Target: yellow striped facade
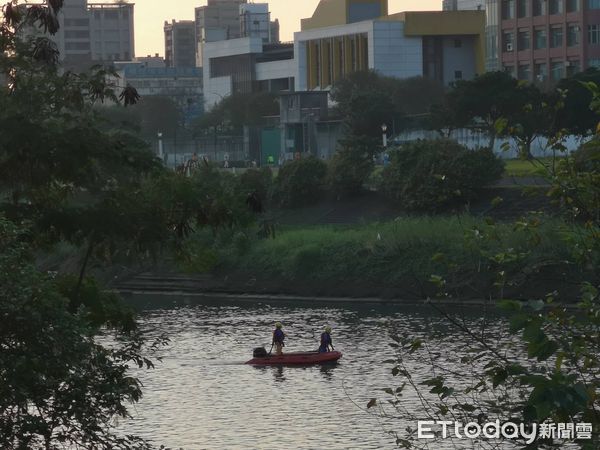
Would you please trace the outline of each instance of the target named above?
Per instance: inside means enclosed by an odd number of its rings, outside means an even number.
[[[312,90],[318,87],[324,88],[332,85],[350,72],[369,70],[368,37],[366,33],[357,34],[306,41],[307,57],[308,90]]]

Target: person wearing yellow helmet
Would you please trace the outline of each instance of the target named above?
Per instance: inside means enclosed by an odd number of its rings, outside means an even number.
[[[326,326],[324,331],[321,335],[321,341],[320,346],[318,351],[321,353],[325,353],[334,350],[331,335],[332,328],[330,326]]]
[[[281,356],[283,353],[283,348],[286,344],[284,342],[286,335],[283,331],[281,322],[277,322],[275,325],[276,329],[274,330],[273,335],[272,348],[275,347],[275,352],[277,356]]]

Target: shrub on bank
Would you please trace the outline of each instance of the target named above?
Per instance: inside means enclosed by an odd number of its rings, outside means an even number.
[[[244,194],[256,192],[262,202],[266,202],[269,200],[273,184],[273,174],[270,167],[264,167],[259,169],[250,169],[244,172],[240,177],[240,184]]]
[[[511,273],[520,274],[532,272],[528,268],[558,264],[568,256],[568,244],[560,238],[561,228],[558,222],[549,222],[538,229],[540,239],[534,241],[528,230],[519,231],[509,224],[488,225],[486,221],[467,216],[446,218],[407,218],[387,223],[347,227],[315,227],[295,229],[281,232],[275,240],[256,240],[241,252],[234,248],[220,248],[222,268],[229,272],[237,270],[258,274],[273,279],[309,283],[337,285],[341,294],[351,295],[353,287],[364,285],[378,285],[383,289],[418,282],[427,287],[427,282],[433,274],[446,277],[452,285],[480,287],[493,290],[497,275],[495,261],[510,249],[520,255],[510,267]],[[482,235],[493,236],[493,239],[480,240]]]
[[[375,139],[367,136],[350,136],[341,142],[341,148],[334,156],[330,164],[329,183],[333,191],[339,196],[353,195],[361,191],[365,183],[369,176],[373,171],[374,166],[373,157],[379,149]]]
[[[476,198],[483,188],[500,179],[504,171],[504,163],[488,149],[471,150],[451,140],[422,140],[403,145],[400,149],[391,152],[391,164],[384,170],[381,190],[386,196],[401,203],[407,211],[420,211],[435,212],[457,204],[468,202]]]
[[[322,161],[313,157],[303,159],[286,163],[279,171],[274,190],[274,197],[281,207],[297,207],[309,205],[317,202],[324,192],[327,174],[327,165]]]

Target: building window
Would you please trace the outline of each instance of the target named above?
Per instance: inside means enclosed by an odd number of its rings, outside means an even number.
[[[90,35],[88,31],[78,30],[65,30],[64,33],[66,39],[85,39],[90,37]]]
[[[463,72],[459,70],[456,70],[454,76],[455,80],[462,80],[463,78]]]
[[[545,49],[547,46],[547,34],[545,29],[538,29],[534,31],[535,47],[535,49]]]
[[[580,43],[580,26],[576,25],[568,25],[568,30],[567,45],[570,47],[578,46]]]
[[[554,48],[562,47],[563,45],[563,30],[562,26],[557,26],[559,27],[552,27],[550,31],[550,37],[551,47]]]
[[[89,51],[90,49],[90,43],[88,42],[68,42],[66,43],[65,44],[65,48],[66,50],[79,51]]]
[[[89,26],[89,19],[65,19],[65,26],[68,26],[85,27]]]
[[[566,69],[567,69],[566,73],[567,77],[570,77],[582,71],[581,70],[581,69],[579,60],[571,60],[566,63]]]
[[[582,0],[567,0],[566,8],[568,13],[575,12],[576,12],[580,11],[580,1]]]
[[[528,16],[528,14],[529,0],[518,0],[517,7],[517,17],[519,18],[523,18]]]
[[[561,61],[553,61],[555,62],[551,62],[551,77],[552,81],[560,81],[564,76],[564,63]]]
[[[523,31],[519,31],[518,36],[518,50],[520,51],[525,50],[529,50],[531,46],[530,40],[530,34],[529,30],[525,30]]]
[[[548,76],[547,67],[546,63],[536,63],[535,66],[535,80],[539,82],[543,82],[547,80]]]
[[[588,5],[588,9],[600,9],[600,0],[587,0]]]
[[[549,14],[552,15],[562,14],[563,10],[563,4],[562,0],[549,0]]]
[[[505,52],[512,52],[514,49],[514,33],[512,32],[505,32],[503,35],[503,47]]]
[[[531,79],[531,72],[530,65],[528,64],[523,64],[518,66],[518,73],[517,75],[519,80],[523,80],[528,81]]]
[[[462,46],[462,40],[460,39],[455,39],[454,42],[454,47],[457,48],[461,48]]]
[[[514,19],[515,17],[515,0],[503,0],[502,3],[502,18],[505,20]]]
[[[588,40],[589,44],[594,44],[592,45],[600,44],[600,25],[596,24],[592,25],[588,25]]]
[[[533,16],[541,16],[546,15],[547,11],[546,6],[546,0],[533,0]]]

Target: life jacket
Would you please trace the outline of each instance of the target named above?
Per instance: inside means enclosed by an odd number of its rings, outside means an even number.
[[[273,333],[273,341],[277,343],[283,343],[285,336],[284,332],[280,329],[276,329]]]
[[[331,345],[332,342],[330,333],[324,332],[321,336],[321,346],[325,346]]]

